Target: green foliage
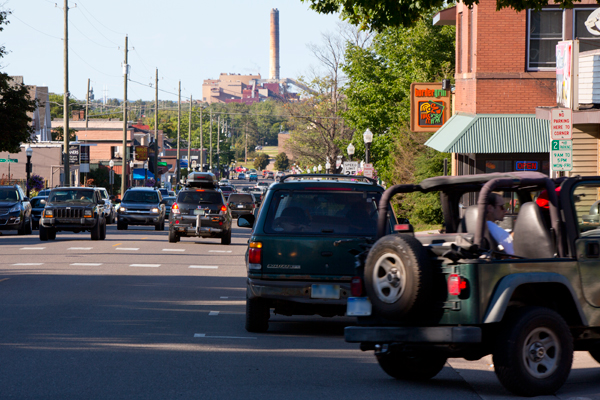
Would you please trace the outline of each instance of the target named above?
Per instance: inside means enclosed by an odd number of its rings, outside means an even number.
[[[253,165],[258,171],[264,170],[268,165],[269,163],[269,156],[265,153],[260,153],[256,158]]]
[[[64,140],[64,127],[60,126],[62,127],[57,127],[51,130],[52,140],[55,141],[60,141]],[[69,128],[69,141],[74,141],[76,140],[76,136],[78,131],[75,129]]]
[[[341,17],[350,23],[359,26],[362,30],[382,31],[390,27],[413,26],[424,16],[439,8],[454,3],[441,0],[421,0],[417,1],[411,0],[301,0],[310,4],[310,8],[320,13],[327,14],[341,12]],[[548,0],[496,0],[497,11],[503,8],[512,8],[517,11],[522,11],[528,9],[540,9],[548,5]],[[556,4],[563,8],[572,8],[575,0],[556,0]],[[471,6],[479,3],[479,0],[463,0],[464,5]]]
[[[60,119],[64,118],[63,114],[64,102],[64,98],[62,94],[58,94],[50,93],[49,95],[51,118],[54,119]],[[85,102],[81,102],[73,98],[69,98],[69,108],[71,112],[77,110],[85,110]]]
[[[121,182],[121,175],[114,173],[114,185],[111,186],[109,183],[110,179],[109,174],[111,169],[103,165],[99,165],[96,169],[90,169],[90,172],[84,175],[87,175],[87,182],[94,186],[99,187],[103,187],[107,189],[109,193],[116,194],[116,189],[120,188]],[[83,172],[81,181],[83,181]]]
[[[288,169],[289,167],[289,160],[285,152],[280,152],[275,158],[274,168],[279,171],[284,171]]]

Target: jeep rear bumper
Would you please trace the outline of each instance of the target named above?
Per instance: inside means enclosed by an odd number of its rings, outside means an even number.
[[[369,327],[351,326],[345,328],[345,341],[352,343],[375,343],[379,344],[394,343],[429,343],[436,344],[459,343],[481,343],[482,339],[482,333],[481,328],[477,327],[380,327]]]

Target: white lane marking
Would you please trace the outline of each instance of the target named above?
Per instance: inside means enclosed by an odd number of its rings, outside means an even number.
[[[208,315],[211,316],[217,316],[219,315],[219,311],[210,311]]]
[[[136,251],[140,249],[138,248],[123,248],[117,247],[116,250],[134,251]]]
[[[16,263],[11,265],[15,266],[36,266],[43,265],[43,263]]]
[[[209,338],[228,339],[257,339],[257,337],[246,337],[226,336],[206,336],[206,334],[202,333],[196,333],[195,335],[194,333],[194,338]]]
[[[156,268],[160,267],[161,264],[131,264],[130,267],[141,267]]]
[[[72,263],[71,266],[98,266],[102,265],[102,263]]]
[[[162,249],[162,251],[166,251],[179,252],[183,252],[186,250],[184,249]]]
[[[72,247],[70,248],[66,249],[68,250],[90,250],[93,248],[91,247]]]
[[[230,253],[233,251],[219,250],[209,250],[209,253]]]
[[[226,296],[220,296],[220,299],[227,299],[230,297]]]
[[[20,250],[43,250],[47,247],[22,247],[24,248],[20,248]]]
[[[196,265],[192,265],[188,267],[190,268],[203,269],[218,269],[218,266],[210,266]]]

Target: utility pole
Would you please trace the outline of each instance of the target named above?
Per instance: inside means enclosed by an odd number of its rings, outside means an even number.
[[[248,159],[247,160],[248,146],[248,122],[246,122],[245,131],[245,163],[247,163]]]
[[[190,95],[190,100],[189,117],[188,138],[188,173],[191,169],[191,140],[192,120],[192,95]]]
[[[64,186],[70,186],[69,144],[69,101],[68,70],[68,0],[64,0],[64,38],[63,42],[64,46],[64,85],[63,108],[63,116],[64,120],[63,127],[63,144],[64,148],[63,152],[64,174]]]
[[[124,65],[123,69],[124,75],[124,87],[123,110],[123,129],[122,152],[122,162],[121,185],[121,201],[125,193],[127,180],[127,173],[126,173],[128,165],[127,158],[128,153],[127,142],[127,93],[128,71],[128,38],[126,35],[125,39],[124,58]],[[133,175],[133,170],[129,172]]]
[[[200,159],[201,171],[204,172],[204,161],[203,154],[204,156],[203,149],[203,108],[201,105],[200,110]]]
[[[209,171],[212,172],[212,129],[212,107],[210,110],[210,124],[209,143]]]
[[[156,67],[155,88],[155,152],[154,165],[155,183],[155,187],[159,187],[158,178],[158,156],[159,146],[158,139],[159,141],[158,128],[158,70]]]
[[[176,185],[179,185],[180,181],[180,159],[181,161],[180,154],[180,137],[181,115],[181,81],[179,81],[178,102],[178,113],[177,136],[177,161],[176,165],[177,169],[176,174]]]
[[[90,80],[88,77],[87,89],[86,100],[85,119],[85,123],[86,131],[88,128],[88,119],[89,103],[90,85]]]
[[[217,160],[217,172],[219,175],[219,179],[220,177],[220,140],[221,126],[221,122],[220,115],[218,115],[217,132],[217,152],[216,156]]]

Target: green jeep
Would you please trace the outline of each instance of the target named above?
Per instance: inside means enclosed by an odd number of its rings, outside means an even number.
[[[600,363],[600,177],[579,177],[551,179],[542,174],[533,172],[428,178],[417,185],[397,185],[386,190],[379,203],[380,216],[385,212],[392,196],[399,193],[420,192],[440,192],[444,219],[444,233],[425,235],[406,233],[386,234],[386,221],[380,218],[377,239],[357,268],[356,296],[348,300],[348,314],[358,315],[358,325],[345,328],[345,341],[360,343],[361,350],[374,350],[378,362],[386,373],[397,379],[422,380],[434,377],[451,357],[473,360],[492,354],[496,374],[502,385],[517,395],[532,396],[552,394],[564,384],[570,372],[574,350],[588,351]],[[512,225],[514,256],[503,252],[489,231],[486,217],[492,192],[500,192],[514,215],[503,222]],[[547,196],[546,208],[537,204],[541,194]],[[470,200],[475,204],[464,208],[464,216],[460,216],[459,209]]]

